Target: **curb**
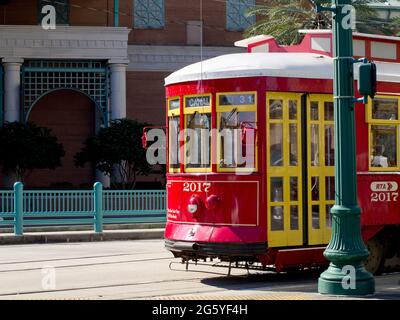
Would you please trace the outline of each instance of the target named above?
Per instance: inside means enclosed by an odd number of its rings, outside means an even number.
[[[164,229],[141,229],[137,230],[115,230],[105,231],[102,233],[87,232],[83,231],[69,232],[50,232],[37,234],[33,233],[27,233],[21,236],[9,235],[0,235],[0,245],[36,244],[51,243],[86,242],[111,241],[136,240],[155,239],[162,239],[164,236]]]
[[[86,231],[88,232],[93,231],[93,225],[69,225],[64,226],[24,226],[24,233],[37,233],[60,232],[65,232]],[[158,229],[165,228],[166,223],[135,223],[133,224],[104,224],[104,231],[117,230],[126,230],[149,229]],[[0,237],[5,234],[13,234],[14,228],[6,227],[2,227],[0,230]]]

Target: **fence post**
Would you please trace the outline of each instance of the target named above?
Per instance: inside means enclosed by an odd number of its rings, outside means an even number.
[[[14,234],[20,236],[24,235],[23,234],[23,184],[20,182],[16,182],[14,185]]]
[[[103,187],[101,183],[97,181],[94,185],[94,229],[96,233],[100,233],[103,232]]]

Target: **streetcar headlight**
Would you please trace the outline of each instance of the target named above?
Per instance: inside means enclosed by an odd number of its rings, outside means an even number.
[[[202,200],[197,195],[193,195],[190,199],[187,208],[188,212],[193,215],[198,215],[202,209]]]
[[[206,203],[207,209],[211,210],[215,210],[218,205],[219,204],[221,200],[220,197],[219,197],[215,195],[211,195],[206,199]]]
[[[196,213],[198,209],[198,205],[196,204],[189,204],[188,207],[188,211],[192,214]]]

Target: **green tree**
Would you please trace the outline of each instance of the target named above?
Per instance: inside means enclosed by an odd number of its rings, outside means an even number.
[[[331,6],[331,1],[321,0],[265,0],[264,4],[256,6],[248,11],[249,16],[257,16],[257,22],[248,28],[245,33],[246,37],[264,34],[274,36],[279,44],[289,45],[299,43],[302,37],[297,31],[301,29],[327,29],[331,28],[331,13],[328,12],[316,13],[315,8],[317,3],[326,6]],[[356,31],[366,33],[390,35],[397,34],[399,27],[399,23],[398,19],[387,21],[378,18],[377,12],[374,8],[367,5],[372,2],[382,2],[385,0],[356,0],[352,2],[356,10]]]
[[[19,181],[23,181],[34,169],[49,169],[53,170],[61,165],[61,159],[65,154],[63,145],[59,143],[57,137],[52,134],[50,129],[38,126],[32,123],[6,122],[0,129],[0,163],[3,173],[8,174],[13,174]]]
[[[137,175],[147,175],[151,172],[151,168],[146,159],[146,150],[142,147],[141,140],[142,132],[144,127],[149,126],[147,123],[140,123],[134,120],[126,119],[119,119],[111,122],[110,127],[100,129],[98,134],[86,140],[85,144],[82,150],[75,155],[75,165],[79,167],[83,166],[88,162],[93,164],[98,170],[111,177],[111,173],[115,172],[119,175],[120,181],[123,188],[134,188],[136,181]]]

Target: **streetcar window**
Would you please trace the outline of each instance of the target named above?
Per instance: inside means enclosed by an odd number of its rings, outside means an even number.
[[[335,120],[334,119],[334,103],[332,102],[324,102],[324,120],[331,121]]]
[[[170,98],[168,101],[168,146],[169,172],[174,172],[179,171],[180,165],[180,145],[179,141],[180,131],[180,97]]]
[[[334,205],[326,205],[325,210],[326,208],[326,227],[331,228],[332,226],[332,221],[331,210],[333,206]]]
[[[317,124],[311,124],[311,166],[318,166],[320,165],[319,160],[319,125]]]
[[[293,230],[298,230],[299,228],[299,217],[298,206],[296,205],[291,205],[290,208],[290,229]]]
[[[201,95],[195,95],[185,96],[184,99],[185,148],[185,169],[190,172],[203,172],[211,169],[211,131],[212,127],[211,116],[211,94],[203,94]]]
[[[256,93],[217,93],[217,100],[218,126],[218,169],[222,171],[230,171],[240,169],[247,171],[254,171],[256,166],[256,123]]]
[[[283,101],[281,100],[270,100],[269,103],[269,115],[270,119],[274,119],[279,120],[277,119],[282,119],[283,115]]]
[[[387,120],[398,120],[398,100],[396,99],[377,98],[372,101],[372,119]]]
[[[292,120],[297,120],[297,101],[295,100],[289,100],[289,119]]]
[[[211,144],[211,137],[210,133],[211,125],[211,113],[199,113],[195,112],[195,113],[186,116],[186,129],[188,129],[186,137],[186,168],[210,168],[211,154],[210,146]]]
[[[384,168],[397,167],[397,126],[375,125],[371,125],[371,163],[371,167],[382,167]]]
[[[325,199],[328,200],[335,200],[335,186],[334,177],[332,176],[326,176],[325,179]]]
[[[273,166],[282,166],[284,165],[283,160],[283,125],[280,123],[274,123],[270,124],[270,132],[269,136],[270,142],[270,165]]]
[[[373,170],[399,170],[398,139],[400,122],[399,117],[399,98],[395,97],[391,97],[379,96],[370,101],[368,108],[369,136],[369,154],[370,160],[369,167]]]
[[[176,169],[180,167],[180,151],[179,153],[180,147],[179,143],[180,125],[180,119],[179,115],[174,117],[169,117],[169,167],[173,169]]]
[[[290,166],[297,166],[298,164],[298,140],[297,123],[290,123],[289,126],[289,148],[290,156],[289,163],[290,161]]]
[[[252,130],[254,135],[255,123],[255,112],[239,112],[235,109],[230,112],[224,112],[220,114],[220,124],[219,128],[220,134],[220,167],[223,168],[254,167],[254,161],[255,147],[254,143],[250,149],[246,148],[246,138],[248,139],[247,135]],[[246,160],[250,160],[248,164]],[[253,141],[252,137],[249,138]]]
[[[334,125],[332,124],[326,124],[324,127],[325,133],[324,137],[325,141],[325,166],[334,166]]]
[[[319,120],[319,106],[318,101],[312,101],[310,107],[311,105],[310,120]]]
[[[312,212],[312,228],[317,230],[320,229],[320,214],[319,209],[320,211],[320,206],[318,205],[313,205],[311,206]]]
[[[284,207],[282,206],[272,206],[271,209],[271,231],[283,231],[284,229]]]

